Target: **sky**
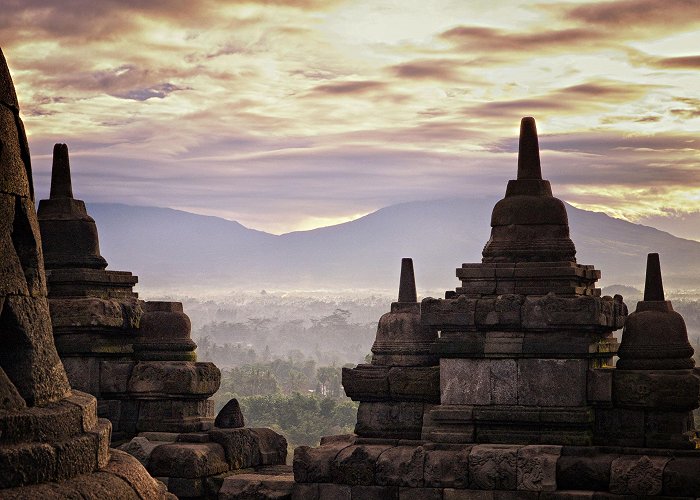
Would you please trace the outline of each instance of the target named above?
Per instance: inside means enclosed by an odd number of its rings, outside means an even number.
[[[253,0],[249,1],[181,0],[0,0],[0,43],[12,72],[30,144],[37,198],[48,197],[52,144],[63,141],[69,145],[75,197],[90,201],[162,206],[237,220],[248,227],[279,233],[345,222],[393,203],[454,197],[500,196],[515,173],[519,119],[534,115],[538,125],[544,177],[552,181],[555,195],[575,205],[665,229],[684,237],[700,238],[700,0],[539,1],[535,0]]]

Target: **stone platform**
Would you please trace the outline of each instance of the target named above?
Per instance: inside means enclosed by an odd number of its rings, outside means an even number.
[[[295,482],[293,498],[301,500],[332,499],[434,499],[438,500],[479,499],[627,499],[645,497],[666,497],[694,499],[700,496],[700,450],[674,451],[619,447],[587,447],[552,445],[453,444],[360,438],[354,436],[327,437],[319,448],[299,447],[295,452],[293,468]]]

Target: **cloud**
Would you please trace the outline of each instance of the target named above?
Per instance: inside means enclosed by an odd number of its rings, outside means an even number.
[[[661,28],[665,31],[676,32],[679,28],[700,23],[698,16],[698,5],[696,0],[616,0],[605,2],[579,5],[574,7],[564,6],[560,7],[563,17],[569,20],[612,28],[620,28],[624,30],[639,28],[646,29],[653,28]]]
[[[173,92],[180,90],[184,90],[187,88],[177,86],[170,83],[162,83],[149,88],[127,90],[126,92],[112,94],[115,96],[122,98],[140,101],[144,101],[153,98],[163,99]]]
[[[468,52],[499,51],[514,53],[519,52],[525,56],[528,51],[538,50],[548,52],[566,51],[573,45],[579,46],[592,44],[608,37],[605,33],[595,29],[583,28],[573,28],[522,33],[476,26],[459,26],[443,32],[439,37]]]
[[[692,69],[700,69],[700,56],[683,56],[681,57],[674,57],[657,59],[653,64],[659,67],[665,68]]]
[[[624,103],[631,102],[638,100],[652,90],[654,86],[643,84],[632,84],[627,82],[604,80],[588,82],[555,90],[528,98],[496,101],[478,104],[473,107],[466,107],[461,112],[466,116],[487,116],[501,119],[516,120],[525,115],[577,114],[583,111],[602,110],[609,106],[617,107]]]
[[[473,3],[468,10],[454,0],[387,2],[382,0],[330,1],[313,0],[203,1],[70,0],[60,3],[43,0],[11,1],[4,5],[0,34],[16,84],[37,170],[37,190],[46,189],[52,143],[67,142],[71,148],[79,191],[85,199],[190,208],[235,218],[251,226],[281,230],[299,220],[365,212],[396,202],[479,193],[498,195],[514,172],[519,117],[534,114],[542,133],[543,153],[559,191],[582,204],[597,191],[610,206],[621,207],[607,188],[614,185],[630,208],[636,202],[628,189],[662,189],[665,178],[672,188],[655,197],[673,204],[680,185],[695,186],[689,164],[697,157],[698,113],[695,78],[688,69],[697,68],[686,44],[673,42],[689,24],[675,23],[673,37],[660,40],[670,30],[653,20],[645,32],[642,21],[622,11],[625,2],[548,3],[545,9],[524,0]],[[630,26],[611,24],[596,14],[614,6],[619,10],[609,14]],[[670,2],[669,10],[679,17],[680,2]]]
[[[396,65],[389,68],[391,73],[400,78],[413,79],[427,79],[445,82],[454,82],[462,80],[460,73],[460,67],[463,63],[459,61],[447,59],[435,60],[416,60]]]
[[[364,94],[385,88],[386,86],[385,82],[375,81],[335,81],[333,82],[319,85],[311,89],[311,93],[337,95],[343,95]]]

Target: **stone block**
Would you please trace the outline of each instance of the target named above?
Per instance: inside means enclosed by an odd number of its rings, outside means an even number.
[[[97,403],[97,414],[99,417],[109,419],[113,424],[113,430],[116,432],[120,430],[121,405],[122,400],[100,399]]]
[[[424,472],[424,485],[438,488],[443,487],[465,488],[469,487],[469,467],[468,458],[472,447],[468,445],[462,445],[456,446],[448,450],[438,449],[429,449],[425,451]]]
[[[438,366],[433,366],[429,367],[392,367],[388,372],[389,394],[392,400],[401,400],[422,401],[434,403],[438,403],[440,399],[440,371]]]
[[[188,478],[197,478],[222,473],[228,471],[229,467],[223,447],[215,443],[170,443],[155,447],[150,454],[147,468],[152,475],[157,476]]]
[[[351,487],[347,485],[333,484],[319,484],[319,500],[351,500],[352,498]]]
[[[443,500],[443,492],[442,488],[422,488],[400,487],[399,490],[399,500]]]
[[[698,406],[698,395],[700,391],[700,379],[694,376],[692,370],[668,370],[664,371],[640,370],[624,370],[616,369],[613,373],[613,400],[616,406],[628,408],[642,408],[672,410],[692,410]]]
[[[96,358],[90,357],[64,357],[62,361],[72,388],[92,394],[100,395],[100,377],[99,362]]]
[[[361,364],[352,369],[348,368],[342,368],[342,385],[347,396],[356,401],[376,401],[389,399],[389,383],[388,379],[389,371],[389,367]]]
[[[651,496],[658,495],[662,492],[664,468],[671,458],[660,456],[652,456],[626,455],[616,458],[611,465],[610,492],[616,494],[628,494],[640,496]]]
[[[494,500],[494,491],[467,490],[463,489],[459,489],[445,488],[443,491],[443,500]]]
[[[517,377],[516,360],[510,359],[440,359],[441,404],[470,405],[516,404]]]
[[[456,289],[457,293],[473,297],[488,296],[494,296],[497,292],[497,282],[493,280],[462,280],[462,286]]]
[[[82,329],[94,329],[98,327],[104,329],[115,329],[120,330],[125,328],[125,321],[124,312],[120,301],[112,299],[106,299],[95,297],[72,297],[67,299],[61,298],[50,298],[50,308],[52,324],[59,334],[65,331],[74,331]]]
[[[610,470],[612,462],[617,456],[611,454],[593,453],[589,455],[562,455],[557,462],[557,484],[559,488],[566,490],[583,490],[602,491],[607,490],[610,480]]]
[[[645,446],[656,448],[695,449],[696,445],[693,438],[695,437],[695,427],[692,412],[688,411],[683,412],[661,411],[645,411],[646,420],[645,423]]]
[[[231,469],[239,469],[257,466],[261,463],[260,453],[257,441],[257,436],[248,428],[240,428],[238,429],[215,429],[210,432],[212,441],[221,445],[225,452],[226,459]]]
[[[583,359],[518,359],[517,390],[518,404],[528,406],[583,406],[586,402],[586,382],[587,360]]]
[[[138,399],[138,411],[137,430],[142,431],[175,432],[197,432],[212,429],[214,420],[213,401],[201,399],[184,399]]]
[[[255,436],[260,458],[260,465],[277,465],[286,463],[287,449],[287,440],[281,435],[268,428],[251,428],[250,430]]]
[[[475,445],[471,450],[469,457],[469,472],[470,488],[488,490],[512,490],[517,488],[517,458],[518,446],[498,445]]]
[[[386,485],[403,486],[415,488],[423,486],[423,473],[425,454],[423,447],[405,446],[398,446],[393,448],[388,449],[380,455],[377,461],[376,466],[375,480],[378,485]]]
[[[42,442],[66,440],[83,430],[84,423],[88,425],[94,421],[94,416],[89,421],[85,414],[90,407],[94,412],[95,404],[95,398],[86,394],[89,398],[89,403],[86,407],[71,403],[73,398],[65,398],[57,402],[44,406],[34,406],[18,412],[0,412],[0,440],[3,444],[10,443],[26,442],[31,440]]]
[[[604,326],[608,323],[602,312],[601,298],[592,296],[562,297],[550,293],[542,297],[526,297],[523,304],[523,312],[522,323],[524,328],[531,329],[547,329],[553,326]]]
[[[354,444],[356,440],[357,436],[353,434],[346,434],[342,435],[338,435],[322,436],[320,440],[320,446],[329,445],[345,445]]]
[[[218,494],[218,500],[232,500],[285,499],[290,499],[292,496],[292,491],[294,487],[294,482],[291,475],[273,475],[251,474],[237,474],[226,477],[223,482]]]
[[[569,491],[562,491],[546,492],[542,492],[539,497],[540,500],[593,500],[595,492],[594,491],[572,490]]]
[[[319,485],[315,483],[309,484],[295,483],[293,487],[292,494],[292,500],[320,500]],[[349,494],[348,497],[349,500]]]
[[[665,467],[663,473],[663,494],[669,496],[677,496],[696,497],[700,496],[700,456],[698,457],[674,457]]]
[[[215,393],[220,383],[220,370],[212,363],[196,363],[185,361],[142,361],[134,364],[128,384],[128,392],[135,394],[170,394],[201,395],[208,397]]]
[[[375,484],[375,468],[377,460],[382,453],[392,447],[384,445],[352,445],[339,452],[331,466],[331,473],[332,481],[339,484],[358,485],[370,485]]]
[[[129,484],[136,492],[140,498],[162,498],[164,491],[164,485],[151,477],[135,458],[124,452],[113,449],[111,453],[111,459],[109,463],[101,472],[106,472],[114,474]]]
[[[536,331],[525,331],[523,340],[522,351],[525,354],[530,354],[540,358],[555,357],[561,358],[564,357],[590,357],[591,353],[597,349],[600,337],[589,332],[574,331],[567,329],[562,330]]]
[[[179,442],[202,443],[206,443],[211,441],[210,437],[208,432],[193,432],[189,433],[181,433],[177,435],[176,441]]]
[[[352,500],[398,500],[398,487],[394,486],[376,486],[356,485],[351,487],[351,496]]]
[[[499,315],[496,309],[496,299],[479,299],[476,304],[475,313],[475,323],[477,327],[486,328],[499,326]],[[495,282],[488,282],[478,283],[472,282],[463,284],[463,288],[468,289],[471,293],[488,294],[493,294],[497,291]]]
[[[530,445],[518,449],[517,454],[517,489],[529,491],[554,491],[557,487],[557,464],[561,451],[561,446],[547,445]]]
[[[134,362],[115,361],[111,360],[100,361],[100,367],[99,388],[101,393],[124,393],[128,392],[128,384],[134,364]]]
[[[147,439],[151,441],[156,441],[164,443],[172,443],[178,441],[179,437],[182,434],[175,432],[159,432],[148,431],[139,433],[139,436]]]
[[[498,354],[517,354],[522,353],[524,334],[523,332],[513,332],[489,331],[485,333],[485,340],[483,350],[484,354],[489,354],[493,355]]]
[[[468,299],[466,296],[462,295],[455,299],[444,299],[425,298],[421,303],[421,322],[424,327],[430,328],[434,327],[447,328],[466,328],[475,326],[475,313],[477,300],[473,299]]]
[[[55,347],[49,318],[48,303],[44,297],[7,296],[4,300],[2,315],[4,331],[13,333],[4,337],[4,351],[0,353],[0,363],[9,379],[13,382],[17,390],[29,406],[46,404],[63,397],[70,391],[68,380]]]
[[[355,432],[358,436],[367,437],[378,437],[400,439],[420,439],[421,432],[424,404],[420,402],[361,402],[358,408],[357,422],[355,428]]]
[[[178,498],[195,498],[203,496],[205,492],[205,485],[202,478],[193,478],[171,477],[167,480],[168,492],[173,494]]]
[[[57,460],[57,454],[56,449],[48,444],[32,443],[22,443],[24,444],[6,445],[0,447],[0,488],[7,488],[55,480],[55,472]]]
[[[155,448],[164,444],[163,442],[155,441],[151,441],[144,437],[140,436],[137,436],[128,442],[118,447],[118,449],[127,453],[133,456],[146,467],[148,464],[149,459],[152,452]]]
[[[633,410],[618,408],[596,408],[595,413],[595,425],[594,434],[596,444],[605,445],[638,446],[644,446],[645,432],[645,415],[643,410]]]
[[[95,426],[88,432],[94,435],[96,443],[97,467],[101,469],[106,466],[110,459],[110,448],[112,425],[110,421],[101,417]]]
[[[539,492],[521,491],[493,491],[494,500],[538,500],[539,496]]]
[[[521,309],[524,298],[522,295],[514,294],[514,289],[510,289],[504,288],[500,282],[497,288],[499,295],[495,300],[494,307],[498,317],[498,323],[504,327],[513,329],[521,327]]]
[[[351,445],[350,443],[342,442],[338,442],[317,447],[300,446],[294,449],[293,468],[294,476],[296,483],[322,483],[331,481],[331,468],[339,452]]]
[[[15,295],[29,296],[29,292],[23,269],[12,237],[15,212],[16,199],[14,195],[10,195],[0,192],[0,237],[0,260],[3,279],[0,282],[0,296]],[[4,114],[8,110],[2,109],[0,113]]]
[[[594,369],[589,369],[587,373],[587,399],[589,402],[602,403],[608,403],[612,401],[612,384],[613,368],[598,368]]]

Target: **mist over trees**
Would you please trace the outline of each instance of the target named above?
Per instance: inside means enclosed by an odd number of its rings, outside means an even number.
[[[270,427],[286,436],[291,450],[298,445],[317,445],[321,436],[353,432],[358,404],[346,398],[341,382],[342,366],[351,367],[368,360],[380,316],[387,311],[395,297],[388,293],[330,294],[326,292],[263,292],[233,292],[223,295],[211,295],[201,299],[189,297],[183,299],[185,310],[192,320],[194,340],[198,343],[197,353],[199,361],[214,361],[222,370],[221,388],[214,396],[217,413],[233,396],[239,400],[247,425],[255,427]],[[700,366],[700,292],[670,290],[666,295],[686,321],[690,340],[696,351],[695,357]],[[642,290],[626,285],[613,285],[603,289],[603,295],[622,294],[631,313],[642,296]],[[620,339],[623,332],[619,331],[614,334]]]

